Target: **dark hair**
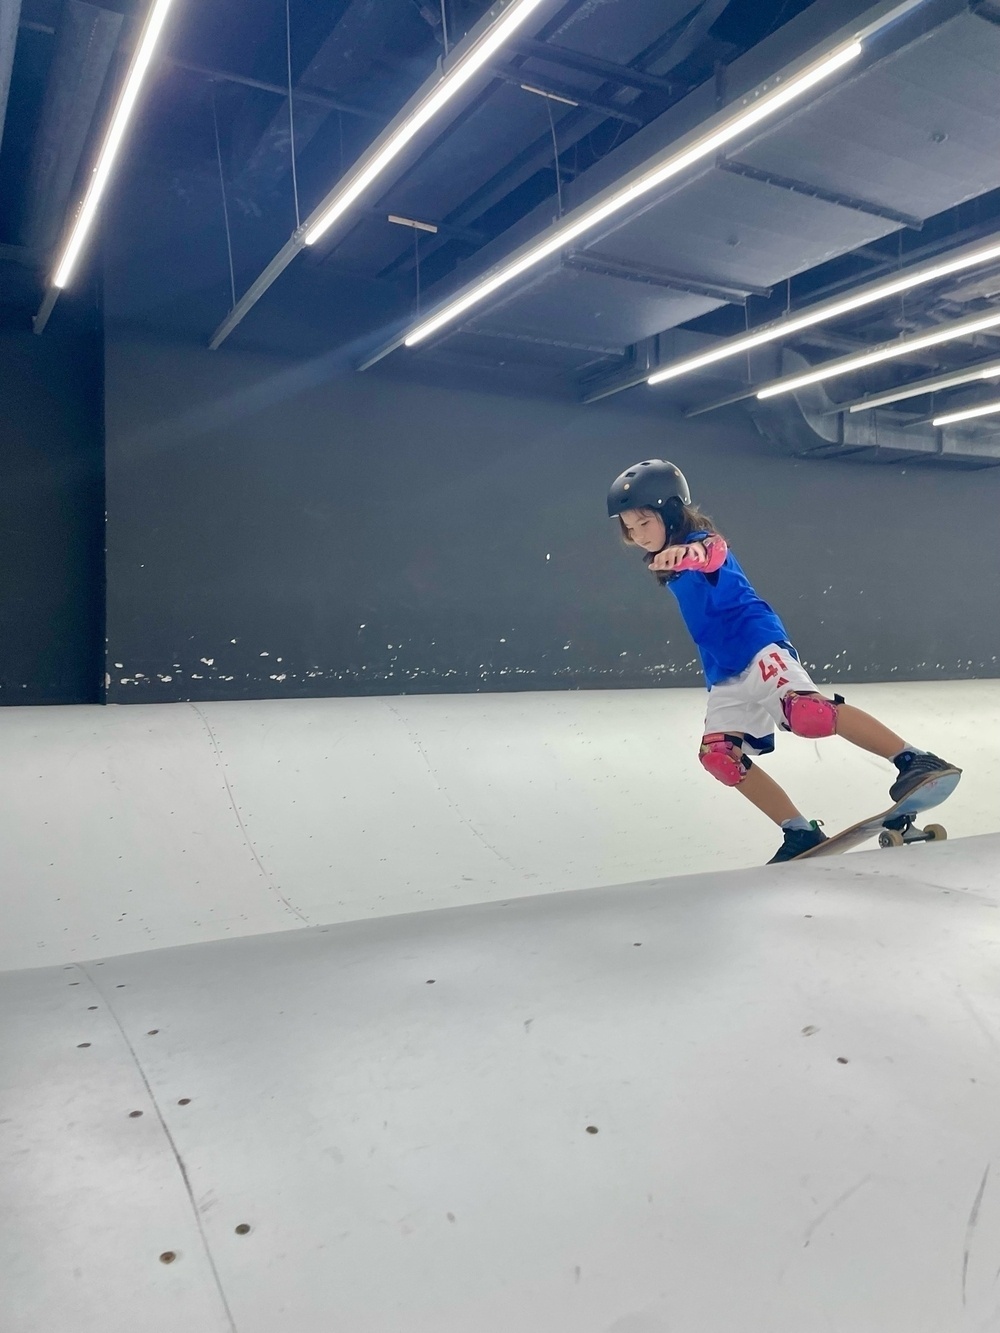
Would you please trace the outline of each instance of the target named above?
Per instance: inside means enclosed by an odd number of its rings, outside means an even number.
[[[638,512],[659,513],[664,520],[667,531],[667,544],[678,544],[686,542],[694,532],[705,532],[720,536],[713,520],[694,505],[685,505],[680,508],[680,517],[675,521],[667,522],[669,515],[658,510],[646,509]],[[635,545],[627,530],[623,518],[619,515],[619,524],[621,528],[623,539],[627,545]],[[668,582],[676,575],[657,573],[656,577],[662,585]]]
[[[679,521],[667,523],[667,515],[653,509],[639,509],[639,513],[659,513],[666,523],[668,544],[675,544],[686,541],[694,532],[704,531],[720,536],[713,520],[694,505],[688,505],[681,508]],[[629,534],[623,518],[620,514],[618,517],[623,539],[627,545],[635,545]]]

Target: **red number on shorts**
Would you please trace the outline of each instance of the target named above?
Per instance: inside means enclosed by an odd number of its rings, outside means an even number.
[[[773,652],[768,655],[771,660],[769,661],[763,657],[757,661],[762,677],[765,682],[772,680],[779,672],[784,672],[788,670],[787,664],[778,652]],[[778,684],[788,683],[783,681]]]

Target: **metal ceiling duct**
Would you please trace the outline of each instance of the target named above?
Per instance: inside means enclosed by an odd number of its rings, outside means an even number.
[[[762,436],[784,451],[806,458],[889,464],[917,464],[971,468],[1000,466],[1000,424],[995,422],[935,428],[929,421],[916,421],[884,407],[857,414],[839,412],[822,385],[812,385],[783,399],[751,400],[746,408]],[[800,354],[786,348],[781,359],[781,374],[793,374],[808,370],[810,363]]]

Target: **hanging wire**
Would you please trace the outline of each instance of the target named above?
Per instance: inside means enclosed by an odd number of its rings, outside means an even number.
[[[414,227],[413,231],[414,241],[414,264],[416,288],[416,315],[419,316],[421,311],[421,282],[420,259],[420,233],[418,229]]]
[[[557,134],[550,99],[544,98],[548,115],[553,146],[558,205],[558,216],[561,220],[563,214],[563,200],[561,172]]]
[[[769,36],[779,27],[783,20],[785,14],[791,5],[791,0],[786,0],[782,6],[767,32],[764,36]],[[764,38],[758,39],[763,40]]]
[[[441,17],[442,25],[443,46],[445,58],[449,55],[450,45],[447,15],[447,0],[440,0]]]
[[[221,152],[216,100],[216,85],[213,80],[212,87],[212,110],[215,142],[225,224],[229,269],[231,288],[232,307],[235,307],[237,299],[236,295],[234,265],[230,221],[226,185]]]
[[[617,125],[610,143],[604,149],[594,148],[594,136],[599,132],[599,128],[592,131],[586,136],[587,147],[595,161],[607,156],[617,145],[625,127],[625,123],[621,121]]]
[[[301,221],[297,178],[296,145],[292,77],[292,59],[290,13],[290,0],[286,0],[286,44],[288,91],[288,107],[290,131],[291,171],[292,178],[296,224],[296,231],[301,227]]]

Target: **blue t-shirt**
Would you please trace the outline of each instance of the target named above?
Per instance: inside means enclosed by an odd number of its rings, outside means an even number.
[[[699,651],[708,687],[741,674],[760,650],[771,643],[789,644],[788,633],[773,608],[757,595],[731,550],[724,564],[712,575],[689,569],[673,576],[666,585],[677,599],[685,623]],[[711,534],[703,532],[690,535],[689,542],[703,539]]]

